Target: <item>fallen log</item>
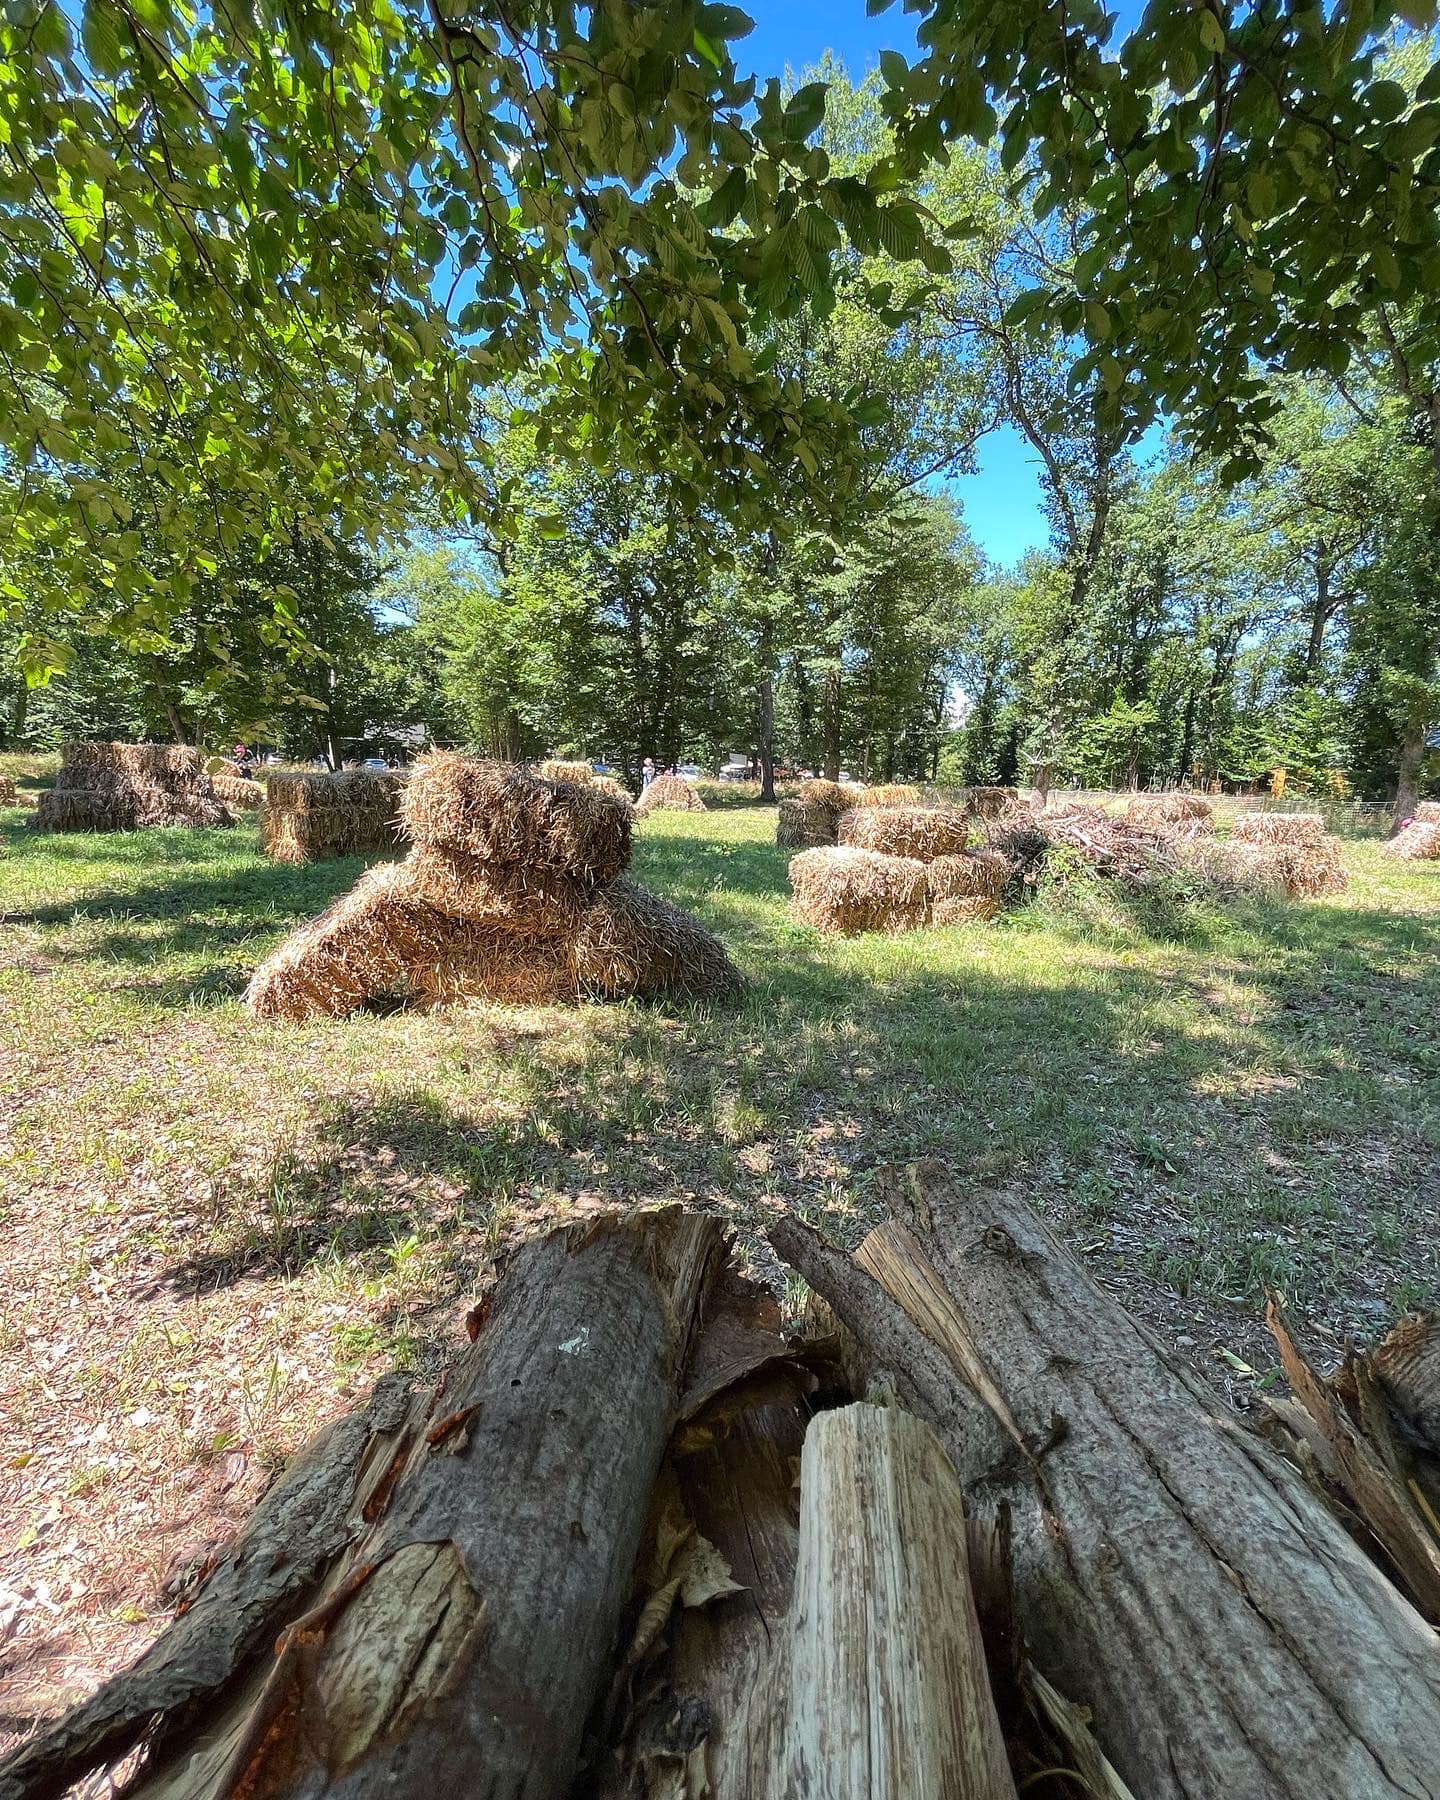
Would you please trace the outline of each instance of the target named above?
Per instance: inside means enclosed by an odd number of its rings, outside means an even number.
[[[821,1800],[1016,1800],[968,1578],[964,1504],[954,1470],[931,1427],[900,1409],[861,1403],[817,1416],[807,1433],[802,1464],[799,1555],[792,1620],[790,1703],[784,1775],[769,1791]]]
[[[138,1666],[0,1766],[2,1800],[41,1800],[142,1743],[145,1763],[133,1794],[146,1800],[419,1793],[557,1800],[571,1789],[587,1716],[610,1669],[654,1482],[678,1411],[700,1313],[726,1253],[717,1222],[672,1211],[563,1229],[520,1249],[502,1276],[473,1343],[428,1400],[335,1427],[272,1498],[225,1566]],[[276,1579],[290,1527],[299,1532],[314,1492],[317,1519],[293,1578]],[[225,1627],[234,1609],[250,1615],[244,1631]]]
[[[1226,1795],[1364,1800],[1440,1793],[1440,1657],[1435,1636],[1297,1476],[1093,1282],[1020,1202],[989,1190],[962,1191],[935,1170],[911,1170],[895,1199],[897,1218],[869,1235],[853,1263],[791,1219],[769,1228],[774,1248],[824,1296],[870,1363],[892,1372],[898,1394],[935,1426],[965,1486],[967,1503],[983,1517],[1009,1504],[1019,1612],[1033,1663],[1062,1694],[1090,1710],[1098,1743],[1126,1783],[1149,1800]],[[917,1331],[927,1342],[925,1358],[895,1357]]]

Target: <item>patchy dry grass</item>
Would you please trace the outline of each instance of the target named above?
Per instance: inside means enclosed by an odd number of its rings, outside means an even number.
[[[1368,1332],[1437,1291],[1440,1122],[1440,866],[1389,867],[1368,843],[1350,846],[1353,890],[1336,902],[1141,913],[1101,902],[1034,907],[992,928],[830,944],[786,922],[786,864],[769,810],[654,816],[639,832],[637,873],[721,932],[754,984],[740,1009],[477,1009],[297,1026],[254,1025],[236,1003],[250,967],[282,933],[352,884],[358,863],[279,869],[258,858],[253,829],[42,839],[13,828],[0,864],[0,1272],[8,1302],[0,1329],[0,1553],[1,1727],[21,1728],[133,1654],[161,1623],[187,1567],[245,1511],[279,1460],[391,1360],[433,1366],[458,1340],[458,1318],[498,1246],[536,1221],[617,1201],[683,1199],[723,1210],[744,1225],[786,1206],[853,1240],[867,1222],[874,1169],[895,1159],[939,1155],[977,1181],[1011,1185],[1053,1216],[1102,1277],[1198,1355],[1262,1362],[1254,1317],[1264,1284],[1280,1284],[1323,1326]]]

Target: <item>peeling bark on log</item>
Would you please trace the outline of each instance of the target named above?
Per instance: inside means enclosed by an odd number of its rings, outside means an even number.
[[[817,1416],[807,1433],[802,1464],[800,1540],[794,1599],[789,1718],[784,1782],[772,1791],[810,1800],[1016,1800],[968,1579],[964,1504],[956,1475],[933,1429],[910,1413],[861,1403]]]
[[[1033,1661],[1063,1694],[1091,1709],[1097,1740],[1125,1781],[1147,1800],[1314,1800],[1434,1800],[1440,1793],[1440,1653],[1435,1636],[1295,1475],[1095,1284],[1020,1203],[988,1191],[961,1192],[935,1171],[913,1169],[896,1201],[901,1218],[870,1234],[854,1265],[790,1220],[769,1230],[774,1247],[819,1290],[874,1364],[895,1368],[897,1387],[937,1428],[978,1511],[1010,1503],[1019,1607]],[[922,1382],[895,1352],[906,1327],[923,1333],[948,1372],[948,1387],[937,1403],[935,1363],[922,1365]]]
[[[476,1800],[559,1800],[571,1787],[587,1714],[609,1669],[654,1482],[676,1417],[699,1313],[726,1251],[717,1221],[670,1212],[569,1228],[521,1248],[502,1276],[474,1346],[459,1357],[427,1406],[413,1405],[362,1511],[334,1543],[323,1580],[287,1588],[288,1624],[270,1656],[244,1658],[252,1644],[232,1643],[209,1676],[211,1701],[198,1727],[192,1702],[180,1733],[164,1729],[134,1794],[148,1800],[280,1800],[289,1797],[464,1793]],[[152,1663],[186,1673],[190,1619],[226,1609],[212,1585],[148,1657],[90,1704],[132,1714],[132,1743],[155,1709]],[[0,1776],[2,1800],[38,1800],[100,1759],[73,1751],[74,1721],[23,1749]],[[343,1472],[346,1452],[333,1438],[323,1460]],[[233,1599],[247,1595],[244,1567]]]

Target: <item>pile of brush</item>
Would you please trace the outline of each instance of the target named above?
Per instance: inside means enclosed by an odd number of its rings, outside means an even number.
[[[1382,853],[1395,859],[1407,861],[1440,860],[1440,802],[1421,802],[1410,820],[1402,830],[1382,846]]]
[[[968,789],[965,796],[967,810],[975,817],[983,819],[993,818],[1019,802],[1018,791],[1013,786],[975,786]]]
[[[1230,841],[1224,848],[1227,862],[1238,877],[1268,891],[1281,892],[1292,898],[1305,898],[1344,891],[1348,884],[1341,839],[1326,832],[1324,819],[1320,814],[1255,812],[1241,815],[1233,825]]]
[[[903,784],[881,784],[869,788],[815,777],[802,783],[797,797],[779,802],[776,841],[779,846],[799,849],[834,845],[841,841],[841,821],[849,812],[900,807],[918,807],[922,798],[918,788]]]
[[[245,996],[252,1011],[263,1017],[341,1016],[370,1001],[395,998],[429,1005],[468,998],[531,1005],[589,999],[733,997],[742,981],[721,944],[692,918],[622,876],[631,852],[631,805],[587,782],[544,780],[520,768],[438,753],[419,767],[401,796],[402,826],[415,846],[406,861],[373,868],[323,916],[297,930],[256,970]]]
[[[867,932],[895,933],[934,924],[951,925],[995,918],[1011,868],[1006,857],[988,850],[972,852],[967,848],[969,820],[958,808],[853,808],[842,816],[840,845],[809,848],[790,859],[791,917],[824,933],[849,936]]]
[[[18,791],[14,776],[0,775],[0,806],[31,808],[35,805],[34,799],[28,794]]]
[[[236,821],[206,772],[204,754],[194,747],[142,743],[78,742],[62,746],[61,767],[54,788],[41,795],[33,826],[46,832],[112,832],[164,826],[232,826]]]
[[[1130,800],[1126,817],[1132,824],[1165,836],[1187,839],[1203,836],[1213,836],[1215,827],[1213,804],[1203,796],[1177,790],[1137,795]]]
[[[644,790],[634,807],[635,816],[644,817],[658,811],[697,812],[707,810],[704,800],[693,785],[683,776],[662,774],[656,776]]]
[[[264,852],[273,861],[300,865],[327,859],[385,854],[403,843],[398,802],[409,778],[404,773],[357,771],[333,773],[275,774],[266,781],[261,820],[261,841]]]

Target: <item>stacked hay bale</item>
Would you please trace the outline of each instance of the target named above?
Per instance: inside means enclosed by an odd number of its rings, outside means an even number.
[[[1008,858],[996,850],[982,849],[961,854],[939,856],[926,869],[929,923],[936,925],[953,925],[988,921],[998,916],[1004,891],[1012,872]]]
[[[36,830],[48,832],[80,831],[111,832],[162,826],[232,826],[234,819],[205,770],[203,753],[193,747],[150,744],[76,742],[63,746],[61,767],[54,788],[41,795],[34,822]]]
[[[1422,801],[1417,804],[1413,819],[1413,823],[1440,825],[1440,801]]]
[[[851,936],[866,932],[896,933],[922,927],[926,918],[927,892],[925,865],[917,859],[848,847],[824,847],[805,850],[790,860],[789,875],[792,889],[791,918],[824,933]]]
[[[12,776],[0,775],[0,805],[24,808],[32,808],[37,804],[31,795],[17,790],[16,779]]]
[[[432,1004],[471,997],[524,1005],[585,999],[733,997],[742,980],[718,941],[695,920],[622,876],[631,849],[631,805],[589,783],[544,780],[512,766],[437,754],[419,767],[402,797],[402,822],[415,847],[406,861],[373,869],[324,915],[291,935],[254,974],[246,996],[252,1012],[268,1017],[340,1016],[369,1000],[392,994]]]
[[[921,805],[922,797],[920,789],[914,785],[890,783],[864,787],[858,786],[842,787],[842,792],[848,793],[850,807],[873,808],[915,807]]]
[[[1418,815],[1399,833],[1381,846],[1382,854],[1395,859],[1407,861],[1440,860],[1440,808],[1437,808],[1437,822],[1422,821]]]
[[[912,858],[928,863],[939,857],[963,853],[968,841],[969,821],[967,814],[951,807],[926,808],[910,805],[881,808],[856,805],[844,813],[839,820],[839,843],[852,847]]]
[[[655,811],[696,812],[706,810],[705,802],[688,780],[681,776],[662,774],[654,778],[634,806],[635,817],[644,817]]]
[[[265,788],[258,780],[240,775],[231,764],[211,773],[211,783],[217,797],[232,811],[245,811],[260,810],[265,804]]]
[[[1341,839],[1326,833],[1321,814],[1256,813],[1243,814],[1234,824],[1228,855],[1239,873],[1261,887],[1283,892],[1293,898],[1305,898],[1343,891],[1348,885],[1348,874],[1344,866]]]
[[[779,802],[776,841],[779,846],[801,849],[834,845],[838,840],[840,816],[854,804],[855,787],[819,778],[812,778],[802,782],[797,797]]]
[[[565,780],[588,783],[592,780],[594,772],[589,762],[574,760],[548,759],[539,763],[537,771],[541,779],[552,781]]]
[[[1169,836],[1188,837],[1214,833],[1214,811],[1212,803],[1203,796],[1177,791],[1139,795],[1130,800],[1126,817],[1134,825]]]
[[[343,857],[385,854],[403,843],[398,807],[409,777],[397,772],[355,771],[334,773],[276,774],[267,779],[261,818],[261,840],[264,853],[274,861],[297,864]]]
[[[853,806],[840,816],[840,846],[812,848],[791,859],[792,918],[823,932],[850,936],[867,931],[898,932],[932,924],[950,925],[994,919],[1011,868],[1007,857],[991,850],[968,851],[969,819],[955,808],[872,808]]]

